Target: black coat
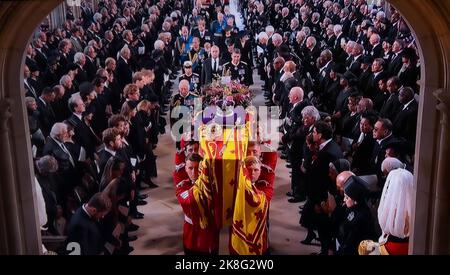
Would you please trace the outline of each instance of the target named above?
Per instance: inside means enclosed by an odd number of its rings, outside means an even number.
[[[89,217],[89,215],[80,207],[75,213],[72,217],[68,225],[67,244],[74,242],[80,244],[80,251],[81,255],[98,255],[103,252],[104,242],[99,225],[96,221]]]
[[[346,210],[344,217],[344,219],[340,224],[338,233],[337,240],[340,246],[338,250],[337,249],[337,254],[342,255],[358,255],[358,248],[361,241],[366,240],[373,239],[375,236],[373,222],[370,210],[368,206],[364,203],[360,203]]]
[[[418,107],[418,103],[414,100],[403,110],[404,106],[401,107],[399,112],[393,122],[393,131],[396,136],[404,138],[413,146],[415,145],[416,135],[417,123]]]
[[[309,200],[314,204],[319,204],[323,201],[326,201],[328,196],[327,192],[335,189],[335,184],[331,182],[331,181],[328,175],[329,167],[329,163],[334,162],[335,160],[343,158],[342,152],[339,146],[335,141],[331,140],[323,149],[318,152],[317,157],[312,163],[311,167],[307,173],[308,178],[307,189],[307,195]]]
[[[47,137],[48,136],[53,125],[56,121],[55,113],[54,112],[52,107],[49,103],[45,103],[39,98],[37,101],[39,115],[38,115],[40,127],[45,137]]]
[[[221,76],[223,69],[222,67],[224,63],[219,57],[219,61],[217,65],[217,69],[214,73],[212,66],[212,60],[213,59],[209,58],[205,60],[204,60],[201,72],[201,84],[204,85],[209,84],[211,83],[213,78],[213,74],[218,74],[216,75]]]
[[[353,154],[352,168],[357,175],[367,175],[372,173],[371,168],[371,163],[370,163],[373,150],[376,142],[371,133],[369,134],[365,134],[363,141],[359,144],[355,141],[356,148]]]
[[[74,141],[78,144],[85,148],[87,155],[88,158],[94,159],[93,156],[95,152],[95,148],[97,144],[97,140],[94,134],[84,121],[80,120],[76,115],[72,114],[72,115],[68,120],[69,123],[73,125],[75,134],[74,137]]]
[[[401,104],[399,101],[398,96],[398,91],[396,92],[391,94],[384,104],[383,105],[380,111],[380,117],[389,119],[393,122],[397,115],[400,110]]]

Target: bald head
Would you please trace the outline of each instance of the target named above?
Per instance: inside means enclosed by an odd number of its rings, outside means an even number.
[[[296,64],[292,61],[287,61],[284,66],[284,71],[292,73],[295,72],[296,68]]]
[[[336,181],[336,186],[339,192],[343,193],[344,191],[344,186],[346,182],[350,177],[356,175],[350,171],[344,171],[337,176]]]
[[[288,99],[289,97],[289,103],[294,104],[298,102],[299,102],[303,101],[304,93],[303,89],[300,87],[294,87],[290,90],[289,94]]]

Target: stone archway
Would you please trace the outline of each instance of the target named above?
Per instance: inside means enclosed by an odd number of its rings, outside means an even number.
[[[417,159],[415,165],[415,179],[417,186],[415,211],[410,249],[410,254],[445,254],[450,252],[449,196],[450,190],[446,181],[450,176],[450,171],[446,166],[450,156],[448,114],[450,107],[450,31],[449,27],[450,2],[435,0],[424,1],[415,0],[389,0],[406,19],[416,34],[422,61],[422,79],[419,112],[418,136],[416,145]],[[24,1],[0,3],[0,173],[0,254],[39,254],[41,242],[39,228],[37,224],[34,196],[31,147],[28,135],[27,117],[25,115],[22,66],[24,59],[23,53],[31,33],[44,17],[63,1],[60,0],[45,0],[41,1]]]

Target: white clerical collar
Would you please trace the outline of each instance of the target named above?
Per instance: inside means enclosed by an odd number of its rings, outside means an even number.
[[[330,139],[328,140],[323,143],[319,145],[319,151],[321,151],[326,145],[332,141],[332,139]]]
[[[105,146],[105,151],[109,153],[113,156],[117,155],[116,154],[116,151],[112,150]]]

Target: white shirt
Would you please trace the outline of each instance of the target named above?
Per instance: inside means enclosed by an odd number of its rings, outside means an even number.
[[[212,70],[216,69],[217,68],[217,71],[219,67],[219,58],[213,59],[212,57],[211,60],[211,66]],[[214,63],[216,63],[216,65],[217,67],[215,69],[214,64]]]
[[[381,144],[381,142],[390,137],[391,135],[392,137],[392,133],[390,134],[386,137],[380,140],[377,140],[378,144]]]
[[[117,155],[116,154],[116,151],[114,151],[105,146],[104,150],[109,153],[113,156]]]
[[[406,108],[416,99],[413,99],[406,104],[404,106],[402,110],[408,109]]]
[[[319,151],[321,151],[326,145],[332,141],[332,139],[330,139],[328,140],[323,143],[319,145]]]
[[[73,113],[76,117],[80,119],[81,122],[82,120],[82,115],[75,113]]]

